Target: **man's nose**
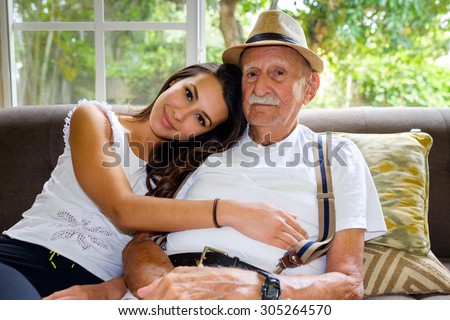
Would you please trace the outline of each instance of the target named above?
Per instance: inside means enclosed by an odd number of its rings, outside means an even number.
[[[272,93],[272,89],[271,82],[270,78],[266,75],[261,74],[257,79],[254,84],[254,93],[259,96],[263,96],[269,93],[269,94]]]

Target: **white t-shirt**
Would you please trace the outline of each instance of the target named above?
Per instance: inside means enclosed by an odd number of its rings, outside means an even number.
[[[248,130],[236,146],[222,153],[211,155],[207,160],[188,180],[177,195],[177,199],[230,199],[248,201],[264,201],[285,209],[289,212],[295,213],[301,226],[306,229],[312,240],[318,239],[318,213],[317,190],[312,143],[313,131],[299,124],[296,129],[284,140],[273,145],[263,146],[254,143],[248,135]],[[357,147],[350,141],[332,134],[329,154],[332,167],[332,178],[335,198],[336,216],[336,231],[352,228],[366,228],[365,241],[387,232],[382,212],[374,184],[364,159]],[[167,238],[166,249],[167,254],[190,252],[201,252],[206,245],[227,252],[231,256],[236,256],[246,262],[272,272],[285,251],[249,238],[231,227],[223,227],[219,229],[213,228],[199,229],[170,233]],[[325,272],[326,255],[309,264],[296,268],[285,270],[284,274],[320,274]]]
[[[32,207],[23,214],[23,218],[11,228],[4,232],[9,237],[40,245],[56,252],[77,263],[101,279],[106,280],[122,275],[122,249],[132,239],[128,234],[117,229],[108,218],[81,188],[76,179],[73,168],[69,140],[71,112],[67,118],[64,130],[65,149],[49,179],[45,184],[41,193],[37,197]],[[146,175],[145,162],[133,154],[123,128],[108,104],[84,100],[79,103],[90,102],[104,112],[111,124],[113,135],[113,146],[117,162],[104,165],[121,165],[135,194],[144,194],[148,191],[145,182]]]

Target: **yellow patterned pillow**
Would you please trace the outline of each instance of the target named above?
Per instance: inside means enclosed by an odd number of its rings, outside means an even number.
[[[366,296],[372,296],[384,294],[414,294],[441,293],[450,294],[450,273],[448,269],[440,263],[431,251],[425,256],[421,256],[397,249],[366,243],[364,254],[364,292]]]
[[[426,133],[418,132],[406,132],[390,134],[366,134],[338,133],[351,140],[358,146],[366,161],[377,189],[387,227],[387,233],[369,241],[372,243],[408,251],[420,255],[427,255],[430,249],[429,233],[427,217],[428,211],[429,180],[428,163],[428,155],[432,145],[432,137]]]

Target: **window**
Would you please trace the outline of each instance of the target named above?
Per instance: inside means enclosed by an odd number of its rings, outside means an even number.
[[[205,61],[205,38],[204,34],[205,0],[125,0],[121,1],[109,0],[8,0],[0,3],[1,14],[2,68],[4,93],[3,104],[7,106],[74,103],[82,98],[102,100],[115,104],[147,105],[156,94],[165,79],[177,70],[186,65]]]

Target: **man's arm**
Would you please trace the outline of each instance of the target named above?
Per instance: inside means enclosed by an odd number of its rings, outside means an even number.
[[[155,280],[163,276],[173,270],[174,268],[170,260],[166,254],[151,238],[151,234],[147,233],[141,233],[134,236],[134,238],[127,244],[122,253],[125,282],[131,292],[136,296],[136,290],[151,283]]]
[[[321,275],[312,275],[286,276],[280,277],[282,292],[281,299],[362,299],[364,294],[363,281],[363,264],[364,242],[364,229],[347,229],[336,233],[332,245],[327,253],[327,257],[326,272]]]
[[[327,261],[326,272],[321,275],[287,275],[279,276],[282,291],[280,299],[363,299],[363,263],[364,229],[348,229],[336,233],[333,243],[327,254]],[[183,267],[176,269],[149,285],[140,289],[137,293],[141,298],[152,299],[260,299],[261,288],[264,277],[255,272],[233,268]]]

